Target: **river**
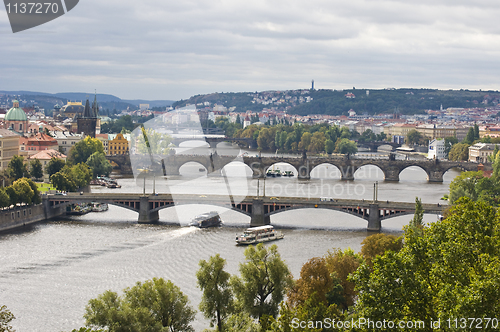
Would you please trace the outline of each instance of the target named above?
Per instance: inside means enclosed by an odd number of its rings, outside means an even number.
[[[217,253],[227,260],[227,271],[238,274],[238,264],[244,261],[244,247],[235,247],[234,236],[248,226],[250,218],[235,211],[228,211],[212,206],[194,204],[160,210],[160,223],[153,225],[138,225],[136,212],[113,206],[108,211],[61,219],[38,224],[26,230],[0,236],[0,305],[6,305],[16,317],[12,324],[17,331],[68,331],[83,326],[85,307],[89,300],[107,290],[120,291],[137,283],[157,276],[172,280],[189,298],[193,307],[197,309],[202,293],[196,286],[196,273],[199,261]],[[311,180],[304,181],[293,178],[266,179],[266,196],[292,196],[373,199],[373,182],[378,181],[378,200],[385,200],[414,202],[416,195],[426,203],[441,203],[440,198],[447,193],[449,184],[459,171],[451,170],[445,174],[444,183],[427,183],[424,170],[412,167],[402,172],[399,183],[384,182],[382,172],[374,166],[366,166],[356,172],[354,181],[344,183],[330,166],[314,170]],[[365,220],[340,212],[316,209],[286,211],[272,216],[271,223],[282,228],[286,238],[276,242],[280,253],[297,279],[301,266],[310,258],[326,254],[329,249],[336,248],[360,250],[363,239],[368,235]],[[186,192],[204,195],[226,193],[228,185],[221,177],[205,177],[196,164],[181,167],[181,176],[167,179],[161,178],[155,181],[155,192]],[[201,229],[184,226],[196,214],[218,209],[224,222],[223,228]],[[231,179],[230,189],[255,195],[259,184],[259,195],[264,194],[263,182],[252,179]],[[402,216],[382,221],[382,232],[399,235],[412,216]],[[139,193],[145,189],[131,178],[118,179],[121,189],[92,188],[96,192],[114,191]],[[197,332],[208,327],[208,323],[199,312],[193,325]],[[434,222],[438,216],[425,214],[425,222]],[[147,183],[147,191],[152,192],[152,183]],[[276,165],[282,170],[286,170],[286,165]]]

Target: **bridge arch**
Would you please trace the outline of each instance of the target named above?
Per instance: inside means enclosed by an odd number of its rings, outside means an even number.
[[[264,174],[267,174],[268,170],[278,170],[282,172],[289,171],[293,172],[294,177],[298,177],[298,169],[293,165],[289,163],[285,162],[278,161],[278,162],[272,164],[264,168]]]
[[[315,166],[311,169],[310,174],[311,178],[333,179],[341,179],[342,177],[342,172],[340,168],[338,166],[331,163],[322,163]]]
[[[206,148],[210,147],[209,142],[208,144],[205,140],[199,139],[187,139],[189,140],[184,140],[179,142],[178,145],[179,148]]]
[[[251,216],[251,204],[235,204],[235,206],[231,206],[230,203],[226,205],[227,204],[215,204],[212,202],[207,203],[203,203],[203,205],[226,208],[226,209],[235,211],[242,214],[247,216]],[[170,208],[174,208],[180,206],[197,205],[201,205],[198,203],[193,203],[192,201],[186,202],[179,201],[174,204],[173,202],[168,204],[163,204],[153,208],[151,211],[156,212],[154,211],[159,211]]]
[[[253,170],[247,164],[243,162],[238,160],[235,160],[225,165],[221,170],[221,174],[226,176],[228,177],[251,178],[253,175]]]
[[[430,179],[431,175],[428,169],[420,165],[407,165],[400,168],[399,173],[400,179],[403,174],[403,179],[414,182],[428,181]],[[411,177],[416,176],[416,179]]]
[[[207,166],[202,163],[198,161],[189,161],[191,162],[186,162],[178,166],[178,174],[182,176],[187,176],[194,177],[205,176],[208,174],[208,170]],[[201,170],[204,169],[203,171]]]
[[[357,180],[384,180],[386,177],[384,170],[378,165],[374,163],[366,163],[356,169],[354,173],[354,179]]]

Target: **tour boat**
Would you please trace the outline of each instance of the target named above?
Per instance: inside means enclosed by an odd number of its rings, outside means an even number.
[[[92,202],[92,212],[100,212],[107,211],[108,209],[108,204],[104,203]]]
[[[280,239],[284,238],[284,234],[279,231],[274,230],[273,226],[269,225],[264,226],[254,227],[246,229],[242,234],[237,236],[236,239],[237,244],[241,245],[256,244],[262,242],[266,242]]]
[[[201,228],[213,227],[221,225],[222,221],[217,211],[210,211],[212,212],[202,214],[195,217],[192,221],[190,225],[191,226],[195,226]]]

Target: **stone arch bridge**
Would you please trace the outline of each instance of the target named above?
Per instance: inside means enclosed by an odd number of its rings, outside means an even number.
[[[46,195],[43,202],[47,210],[59,208],[64,205],[94,201],[119,206],[139,213],[138,223],[153,223],[158,221],[159,217],[158,211],[175,205],[190,204],[207,204],[225,207],[242,213],[251,217],[250,227],[270,224],[270,216],[277,213],[298,209],[311,208],[329,209],[346,213],[365,219],[367,223],[367,229],[373,231],[379,231],[381,227],[381,221],[393,217],[409,214],[414,214],[415,208],[415,203],[400,202],[336,199],[329,199],[293,197],[257,197],[253,196],[243,197],[233,197],[213,195],[207,196],[201,195],[179,195],[163,194],[153,195],[100,193],[82,194],[75,193],[66,195]],[[423,204],[425,213],[441,214],[446,207],[439,204]]]
[[[373,165],[378,167],[383,171],[385,181],[399,181],[400,173],[405,169],[412,166],[419,167],[425,171],[429,182],[442,182],[444,173],[452,168],[458,168],[465,171],[478,171],[478,163],[431,160],[401,160],[379,159],[351,159],[343,157],[309,157],[305,158],[283,157],[257,157],[243,156],[243,162],[251,168],[253,173],[254,178],[264,177],[267,169],[277,163],[286,163],[292,165],[297,170],[299,179],[309,179],[312,170],[318,165],[327,164],[335,166],[340,170],[342,180],[354,180],[354,173],[361,167],[367,165]],[[181,166],[188,162],[196,162],[202,165],[207,169],[208,173],[212,173],[222,169],[226,165],[233,161],[236,157],[213,155],[208,156],[198,155],[174,155],[164,159],[165,171],[165,175],[179,175],[179,170]]]

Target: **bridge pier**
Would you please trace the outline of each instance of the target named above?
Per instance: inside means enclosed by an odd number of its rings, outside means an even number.
[[[369,217],[367,230],[370,231],[380,231],[381,227],[380,214],[379,209],[379,205],[377,204],[369,204]]]
[[[400,179],[399,178],[400,170],[397,168],[391,167],[393,168],[389,168],[384,171],[384,180],[387,181],[395,182],[399,182]]]
[[[428,180],[429,182],[433,182],[442,183],[443,181],[443,175],[444,173],[440,171],[432,171],[428,173]]]
[[[265,214],[263,200],[259,199],[254,199],[252,203],[252,213],[251,218],[250,227],[262,226],[271,224],[270,223],[270,216],[265,216]]]
[[[357,169],[355,166],[351,165],[348,165],[344,167],[340,167],[341,175],[341,180],[350,180],[350,181],[354,180],[354,173],[355,173]]]
[[[154,223],[158,221],[159,219],[159,215],[158,211],[151,211],[152,207],[149,201],[149,197],[145,196],[141,196],[140,199],[139,214],[138,223]]]

